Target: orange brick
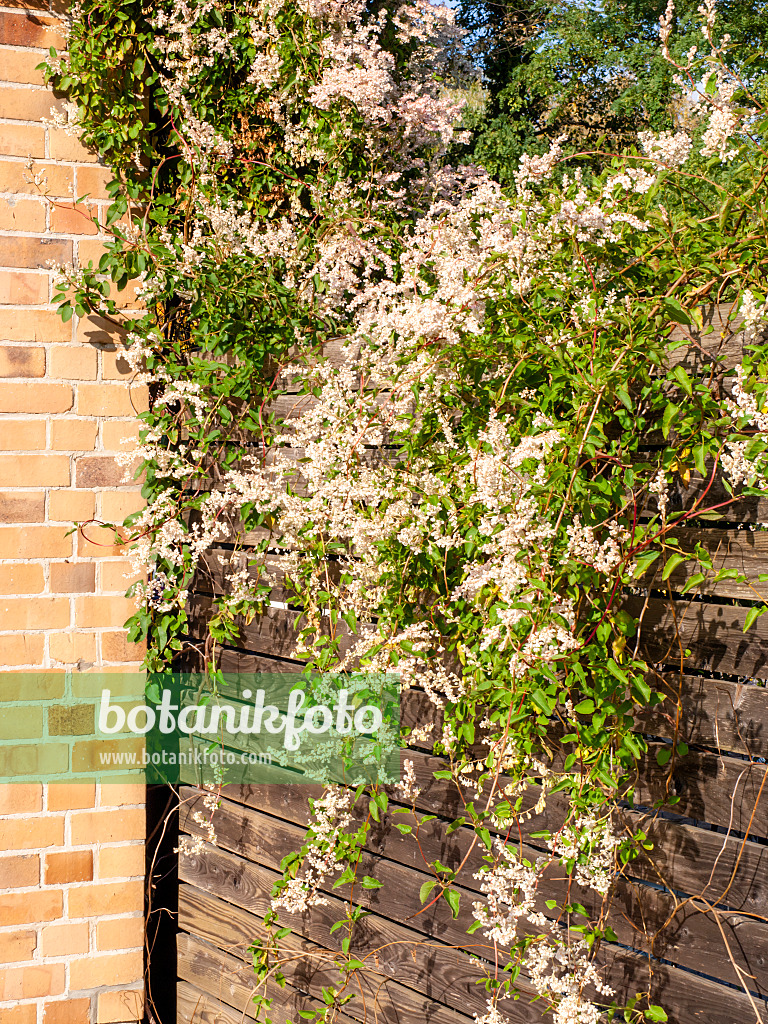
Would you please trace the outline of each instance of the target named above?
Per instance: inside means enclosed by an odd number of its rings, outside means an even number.
[[[3,156],[30,157],[40,159],[45,158],[45,131],[42,126],[18,125],[3,123],[2,146]],[[4,56],[0,54],[0,61]]]
[[[95,589],[95,564],[86,562],[53,562],[50,566],[50,589],[53,594],[74,593],[93,593]]]
[[[71,240],[20,236],[5,236],[2,241],[2,255],[0,262],[7,267],[47,269],[49,261],[63,263],[72,261],[73,244]],[[15,203],[14,210],[29,211],[34,207],[42,210],[42,227],[35,227],[20,220],[8,227],[26,231],[45,230],[45,212],[46,208],[33,200],[12,199],[0,200],[0,203]],[[28,216],[33,216],[31,211]]]
[[[33,597],[4,599],[0,600],[0,618],[6,630],[17,629],[33,629],[61,628],[70,625],[70,602],[68,598]]]
[[[93,704],[73,704],[68,702],[60,705],[52,705],[47,708],[48,730],[48,736],[75,736],[94,735],[95,708]]]
[[[66,197],[70,195],[73,184],[73,173],[71,168],[42,161],[36,161],[29,170],[21,161],[0,160],[0,192],[34,195],[45,195]],[[34,183],[33,176],[43,175],[39,185]]]
[[[38,854],[27,854],[0,858],[0,876],[3,888],[25,888],[39,885],[40,879],[40,859]]]
[[[90,315],[79,320],[75,337],[78,342],[110,347],[122,342],[124,331],[117,328],[110,322],[97,315]],[[91,250],[87,247],[95,247],[99,242],[85,238],[78,241],[78,251],[82,253]],[[126,311],[124,315],[128,318],[143,315],[140,311]],[[84,263],[89,262],[83,257]],[[98,265],[98,260],[94,260],[95,264]]]
[[[97,375],[98,353],[96,349],[91,346],[83,345],[64,345],[51,348],[49,358],[49,376],[66,380],[95,380]]]
[[[129,562],[125,560],[111,562],[105,561],[100,564],[100,584],[99,589],[101,593],[112,593],[117,592],[124,594],[133,583],[145,578],[146,574],[133,571]],[[2,569],[0,569],[0,581],[2,578]],[[0,588],[0,593],[4,592]],[[15,591],[5,591],[11,593]]]
[[[37,1003],[29,1003],[10,1007],[3,1008],[2,1013],[2,1024],[37,1024]]]
[[[103,521],[121,525],[127,516],[144,508],[147,503],[138,490],[125,489],[118,491],[104,491],[101,496],[101,517]]]
[[[98,867],[99,879],[118,878],[143,877],[145,870],[145,851],[143,843],[113,847],[101,847],[98,852]],[[111,785],[103,785],[102,792],[102,801],[105,790],[112,789]]]
[[[111,350],[106,349],[102,351],[102,377],[106,380],[122,380],[127,379],[133,376],[135,372],[128,361],[125,351],[121,348],[117,349]]]
[[[114,180],[115,175],[109,168],[98,166],[78,167],[77,172],[76,192],[79,199],[87,194],[90,199],[109,199],[105,186]]]
[[[81,851],[69,850],[45,854],[44,880],[46,885],[89,881],[93,881],[93,854],[91,850]]]
[[[87,487],[100,488],[125,486],[130,481],[135,470],[131,467],[126,467],[119,464],[113,455],[105,456],[97,455],[95,456],[83,456],[75,460],[75,482],[77,487]]]
[[[98,425],[96,421],[76,419],[69,420],[63,419],[52,421],[51,443],[50,447],[54,450],[73,452],[91,451],[95,448]]]
[[[52,783],[48,785],[47,800],[47,807],[49,811],[58,811],[91,808],[95,806],[95,783]]]
[[[0,412],[11,413],[63,413],[71,409],[74,401],[72,385],[60,383],[1,383],[0,388]],[[25,315],[25,311],[19,311],[20,316]]]
[[[97,941],[96,946],[99,951],[107,951],[123,949],[142,948],[144,941],[144,921],[142,915],[130,918],[120,918],[97,922]]]
[[[0,350],[0,377],[41,377],[45,375],[46,361],[44,348],[39,347],[17,346],[3,346]],[[3,282],[13,277],[24,278],[30,277],[42,282],[44,278],[33,275],[27,275],[4,273],[0,273],[0,302],[6,303],[27,301],[20,299],[7,297],[3,298]]]
[[[25,451],[46,449],[46,422],[42,419],[3,419],[0,423],[0,450]]]
[[[8,564],[0,566],[0,594],[34,594],[39,593],[43,590],[45,585],[42,565],[36,564]]]
[[[40,784],[5,783],[0,785],[0,814],[6,815],[33,813],[42,810],[42,788]]]
[[[2,829],[3,847],[9,851],[29,849],[40,849],[52,846],[62,846],[64,839],[64,818],[59,816],[18,819],[8,819],[3,822]]]
[[[73,552],[73,536],[66,536],[67,528],[62,526],[45,526],[15,527],[0,527],[0,558],[20,558],[71,557]]]
[[[55,743],[21,739],[11,743],[0,745],[0,776],[15,777],[32,775],[58,775],[67,771],[69,762],[69,749],[65,742]],[[30,849],[40,845],[37,843],[24,841],[24,845],[16,848]],[[53,839],[42,845],[54,845]],[[50,822],[50,830],[54,827]]]
[[[122,1022],[142,1020],[144,1013],[144,998],[142,989],[129,990],[99,993],[98,999],[97,1020],[98,1024],[122,1024]]]
[[[0,933],[0,964],[5,964],[32,959],[37,945],[37,938],[34,931],[21,931],[13,933]],[[105,945],[104,949],[110,948]]]
[[[22,706],[18,707],[6,707],[0,717],[0,740],[15,740],[38,739],[42,738],[43,732],[43,708],[39,706]]]
[[[45,496],[43,492],[6,491],[0,493],[0,523],[36,523],[43,522],[45,518]]]
[[[98,957],[81,957],[70,964],[70,985],[73,990],[84,989],[91,989],[102,986],[124,985],[139,982],[143,975],[143,950],[138,952],[120,953]]]
[[[122,416],[129,417],[145,409],[142,404],[146,390],[146,386],[136,387],[129,389],[120,382],[110,384],[83,384],[78,388],[77,403],[77,411],[79,415],[92,416]]]
[[[95,493],[83,490],[56,490],[49,493],[49,520],[53,522],[82,523],[92,519],[95,513]]]
[[[141,286],[139,281],[131,280],[120,290],[115,283],[111,283],[108,297],[114,300],[119,308],[126,309],[131,308],[135,310],[146,307],[143,297],[139,297],[138,291]]]
[[[83,239],[78,242],[78,249],[77,262],[80,267],[86,267],[90,264],[97,268],[103,254],[107,251],[104,242],[91,239]],[[104,340],[113,341],[112,335],[118,332],[113,331],[109,338]],[[81,321],[80,326],[83,326],[84,321]],[[106,323],[102,320],[102,324]]]
[[[144,807],[146,796],[146,784],[138,783],[103,783],[101,792],[100,807],[127,807],[133,805]]]
[[[128,641],[125,631],[116,632],[105,632],[101,634],[101,657],[104,662],[132,663],[143,659],[146,654],[146,642],[135,643]]]
[[[39,923],[56,920],[62,916],[63,910],[62,890],[38,890],[22,893],[0,894],[0,918],[5,926],[30,923]]]
[[[82,532],[78,539],[78,557],[100,558],[124,554],[127,549],[126,544],[116,541],[114,529],[99,526],[94,523],[84,527]],[[101,622],[100,625],[111,625],[122,624],[112,620],[108,622]],[[94,625],[89,621],[77,624],[84,625]]]
[[[90,998],[84,997],[75,999],[69,999],[46,1003],[44,1008],[43,1019],[44,1024],[89,1024],[91,1011]]]
[[[79,203],[59,201],[50,210],[50,230],[56,233],[80,235],[90,235],[97,234],[99,230],[98,219],[98,207],[90,203]]]
[[[47,50],[51,47],[58,48],[66,48],[66,38],[63,24],[60,19],[40,16],[32,18],[23,13],[18,14],[6,13],[0,25],[0,45],[19,46],[41,48]],[[38,7],[35,2],[23,5],[30,7]]]
[[[8,271],[0,271],[0,302],[5,304],[36,305],[47,303],[49,299],[49,277],[44,274],[27,273]],[[40,373],[33,376],[41,376],[44,374]],[[21,374],[12,374],[16,376]]]
[[[49,925],[41,930],[41,941],[42,953],[44,957],[69,956],[87,954],[89,950],[89,926],[87,922],[73,924],[69,923]]]
[[[0,688],[0,701],[4,702],[35,701],[46,701],[63,698],[65,690],[66,677],[63,670],[46,670],[45,672],[27,673],[3,676]]]
[[[0,1000],[30,999],[43,996],[58,995],[64,992],[65,982],[65,964],[32,965],[16,968],[0,969]]]
[[[97,659],[95,634],[88,632],[68,631],[61,633],[54,633],[49,636],[49,651],[52,659],[66,665],[72,665],[83,662],[93,664]]]
[[[97,596],[93,597],[79,597],[75,599],[75,623],[81,627],[98,627],[121,626],[132,615],[136,613],[136,604],[133,599],[117,596]]]
[[[44,636],[17,635],[0,636],[0,663],[5,668],[18,668],[22,666],[40,666],[44,658]]]
[[[46,227],[46,206],[44,201],[32,199],[19,199],[14,197],[0,198],[0,230],[35,232],[44,232]],[[3,242],[3,255],[0,261],[5,265],[10,265],[7,261],[7,244],[13,240],[5,238]],[[31,242],[36,240],[26,239]]]
[[[27,342],[64,343],[71,339],[72,330],[71,323],[65,323],[55,310],[34,310],[0,309],[0,340],[14,342]],[[36,411],[65,411],[63,410],[46,410],[36,409]],[[36,385],[41,388],[46,385]]]
[[[37,454],[33,455],[23,454],[0,454],[0,485],[11,486],[15,483],[25,486],[68,486],[70,482],[70,461],[68,456],[63,455]]]
[[[123,842],[144,837],[146,824],[145,809],[130,809],[104,810],[72,814],[71,833],[73,845],[87,845],[93,843],[108,843]],[[128,904],[121,910],[114,909],[112,913],[127,912],[135,908]],[[84,914],[76,916],[88,916]]]
[[[137,879],[132,881],[114,882],[105,884],[77,886],[69,891],[69,914],[71,918],[111,916],[119,914],[143,912],[143,880]],[[118,980],[109,984],[120,984]]]
[[[0,50],[0,66],[2,70],[3,79],[9,82],[40,85],[44,84],[43,72],[34,69],[41,63],[42,55],[28,50],[16,50],[2,46]],[[43,0],[40,1],[40,7],[44,7]]]
[[[40,121],[45,117],[50,118],[52,109],[60,112],[64,110],[63,101],[55,97],[52,90],[46,87],[38,88],[30,88],[7,86],[0,85],[0,117],[17,120]]]
[[[51,127],[49,131],[49,154],[51,159],[78,162],[96,162],[99,158],[94,152],[86,148],[78,138],[71,135],[67,135],[64,130]]]

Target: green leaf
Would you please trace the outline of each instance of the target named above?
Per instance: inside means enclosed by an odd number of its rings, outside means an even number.
[[[594,701],[590,699],[585,699],[575,705],[574,710],[577,714],[592,714],[595,709]]]
[[[689,376],[685,370],[681,365],[677,365],[672,371],[672,375],[677,381],[688,396],[692,396],[692,382]]]
[[[768,606],[764,605],[751,607],[747,613],[743,629],[744,634],[748,631],[758,618],[762,616],[768,609]]]
[[[670,298],[664,299],[664,309],[667,317],[677,323],[689,326],[693,324],[691,317],[683,308],[677,300]]]
[[[452,913],[452,917],[456,919],[459,913],[460,893],[454,889],[449,889],[444,892],[445,899],[448,903]]]
[[[650,1005],[645,1012],[645,1018],[648,1020],[658,1022],[665,1022],[669,1020],[667,1014],[663,1009],[663,1008],[657,1005]]]
[[[661,552],[657,550],[644,552],[637,556],[635,563],[635,568],[633,573],[634,577],[638,577],[644,574],[650,567],[660,556]]]
[[[419,894],[420,902],[422,905],[426,902],[428,897],[437,883],[437,881],[433,879],[425,882],[421,886]]]
[[[690,590],[698,586],[707,579],[704,573],[696,573],[687,581],[681,590],[681,594],[685,594]]]
[[[686,561],[688,556],[679,552],[675,552],[668,558],[661,575],[662,580],[667,580],[677,566]]]
[[[669,435],[672,423],[676,417],[678,412],[678,407],[673,403],[669,403],[666,407],[662,419],[662,430],[663,436],[666,440]]]
[[[383,883],[376,879],[366,875],[363,878],[361,884],[363,889],[376,889],[381,888]]]

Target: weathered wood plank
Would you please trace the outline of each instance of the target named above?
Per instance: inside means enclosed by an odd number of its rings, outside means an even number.
[[[680,675],[670,671],[662,675],[651,671],[646,679],[653,688],[668,695],[668,699],[658,707],[638,709],[635,715],[636,730],[671,740],[676,735],[687,743],[712,747],[723,753],[733,752],[758,757],[768,757],[768,688],[747,682],[734,682],[693,675]]]
[[[225,1005],[219,1000],[207,994],[203,990],[184,980],[178,980],[176,990],[177,1011],[176,1024],[243,1024],[243,1015],[231,1009],[225,1009]],[[277,1016],[273,1024],[284,1024]]]
[[[401,925],[374,912],[355,924],[350,950],[361,959],[371,956],[375,959],[377,969],[406,986],[452,1008],[467,1013],[484,1012],[485,1000],[477,985],[478,966],[459,950],[449,947],[438,937],[425,937],[425,933]],[[263,916],[271,905],[270,891],[279,876],[277,872],[261,865],[256,865],[216,848],[205,846],[199,856],[180,855],[180,879],[257,916]],[[311,914],[303,916],[281,912],[280,920],[297,934],[322,945],[329,935],[331,926],[344,916],[344,902],[337,897],[328,895],[326,904],[312,908]],[[521,999],[509,1009],[516,1008],[515,1022],[534,1022],[540,1020],[539,1010]],[[475,942],[472,951],[492,956],[492,948],[482,942]]]
[[[751,1021],[751,1003],[746,995],[675,967],[665,965],[613,947],[600,949],[598,958],[605,966],[607,980],[626,997],[634,995],[650,984],[652,1001],[661,1003],[671,1011],[669,1018],[679,1024],[705,1021],[709,1024],[731,1024],[735,1021]],[[466,1011],[477,1012],[477,986],[472,984],[478,970],[468,962],[468,974],[464,976],[457,951],[443,944],[442,938],[427,938],[411,931],[404,940],[391,921],[374,914],[361,921],[362,931],[369,930],[367,941],[358,941],[356,930],[352,949],[361,957],[379,950],[379,970],[386,959],[400,982],[406,984],[405,975],[413,977],[412,963],[423,952],[428,962],[422,968],[431,988],[424,992],[449,1004],[466,983],[465,998],[457,1004]],[[259,914],[269,905],[268,893],[277,874],[217,849],[206,847],[202,857],[182,858],[182,879]],[[313,908],[312,914],[304,919],[281,913],[281,921],[309,938],[326,934],[331,923],[341,915],[340,901],[330,897],[328,906]],[[513,1021],[541,1019],[536,1006],[525,1005],[521,1000],[501,1010]],[[708,1000],[706,1016],[695,994],[701,990]],[[449,958],[447,966],[440,959],[441,950]],[[403,947],[409,947],[409,955],[402,958]],[[517,1014],[533,1012],[533,1016],[521,1017]],[[449,978],[445,977],[445,966],[449,967]],[[396,963],[390,962],[393,955],[398,958]]]
[[[207,996],[206,1003],[215,1021],[217,1008],[222,1007],[226,1016],[228,1008],[241,1023],[242,1019],[264,1021],[267,1011],[258,1012],[253,1000],[254,995],[265,992],[259,985],[252,967],[197,936],[181,932],[178,937],[178,973],[180,978],[193,985]],[[295,982],[295,987],[289,984],[284,988],[271,983],[266,990],[266,995],[273,1000],[268,1013],[274,1024],[281,1024],[299,1020],[299,1012],[318,1006],[318,986],[331,980],[329,971],[312,972],[310,960],[293,972],[287,970],[285,975]],[[344,1022],[354,1019],[341,1012],[337,1019]],[[314,994],[307,989],[315,989]]]
[[[709,529],[694,526],[687,529],[674,530],[670,537],[679,540],[681,552],[692,553],[699,543],[712,557],[714,572],[706,570],[707,579],[692,590],[690,594],[714,595],[721,598],[727,597],[753,601],[768,601],[768,582],[759,580],[759,574],[768,573],[768,531]],[[702,571],[697,563],[684,563],[675,569],[665,582],[661,577],[665,561],[661,557],[641,580],[641,585],[672,592],[679,591],[695,574]],[[748,583],[741,583],[729,578],[712,583],[713,573],[721,570],[734,570],[748,577]]]
[[[668,354],[667,362],[670,367],[682,365],[691,373],[701,374],[716,368],[720,370],[731,369],[743,360],[748,351],[749,342],[741,328],[744,316],[729,303],[699,308],[703,316],[703,328],[675,325],[669,336],[670,341],[685,340],[687,344]],[[753,341],[762,341],[762,335],[754,337]]]
[[[757,620],[746,635],[743,630],[748,608],[690,601],[683,599],[671,600],[652,598],[645,603],[642,598],[632,597],[625,602],[626,609],[641,621],[641,652],[647,660],[691,672],[698,670],[715,671],[723,674],[768,680],[768,619],[764,617]]]
[[[264,933],[263,924],[258,917],[190,885],[182,885],[179,895],[179,925],[182,930],[194,935],[247,962],[249,945]],[[395,1024],[405,1020],[428,1020],[433,1024],[467,1024],[469,1017],[424,997],[421,993],[400,984],[393,978],[377,969],[374,958],[368,957],[365,972],[357,975],[355,990],[363,977],[365,1002],[360,1004],[358,998],[345,1006],[346,1016],[354,1020],[376,1019]],[[287,963],[284,973],[296,987],[313,995],[319,995],[319,984],[338,984],[339,978],[336,970],[322,971],[319,955],[323,947],[297,935],[288,935],[281,941],[281,948],[298,958],[294,967]],[[315,966],[314,972],[308,977],[313,962]]]
[[[704,895],[708,901],[768,918],[768,848],[750,841],[745,844],[738,838],[659,817],[655,812],[623,810],[628,829],[644,828],[655,845],[652,857],[659,870],[653,870],[651,860],[635,860],[628,868],[629,876],[665,885],[670,891]],[[225,786],[224,795],[230,799],[306,828],[310,820],[308,797],[321,795],[321,787],[256,785],[246,786]],[[432,779],[431,773],[444,765],[440,760],[413,750],[409,753],[422,790],[418,802],[420,811],[437,814],[447,822],[461,812],[457,791],[444,781]],[[556,828],[562,819],[563,806],[551,797],[552,811],[520,824],[524,838],[533,830],[547,827]],[[457,854],[455,846],[449,843],[440,852],[440,859],[449,864]]]
[[[768,964],[754,952],[768,946],[768,923],[731,913],[706,914],[707,905],[693,900],[680,910],[673,896],[621,878],[615,886],[610,909],[611,919],[619,942],[629,947],[733,983],[739,982],[724,943],[729,942],[735,962],[749,975],[754,975],[757,990],[768,994]],[[453,869],[464,863],[460,883],[471,892],[480,893],[480,882],[473,876],[482,868],[484,848],[473,844],[473,833],[468,829],[458,829],[448,836],[445,823],[431,821],[420,827],[419,842],[393,828],[391,822],[374,829],[367,850],[412,870],[414,890],[430,876],[425,873],[425,861],[437,859]],[[215,814],[217,845],[246,859],[277,869],[281,857],[293,847],[281,840],[266,815],[225,800]],[[569,901],[582,903],[596,920],[607,909],[600,896],[575,884],[557,861],[545,869],[537,909],[548,917],[545,899],[555,899],[560,907]],[[188,790],[184,790],[180,829],[203,838],[206,832],[192,818],[194,803]],[[521,855],[535,861],[540,851],[522,846]],[[400,821],[415,825],[408,816]]]
[[[301,626],[299,612],[271,607],[249,624],[240,621],[240,634],[243,644],[255,653],[270,656],[293,658]],[[207,595],[191,593],[188,606],[190,636],[201,638],[205,636],[205,625],[212,613],[213,599]],[[340,620],[337,625],[337,633],[341,638],[341,650],[346,651],[351,647],[354,641],[346,624]],[[324,625],[330,633],[330,619],[324,619]]]
[[[686,674],[680,675],[671,670],[660,672],[650,669],[646,679],[652,688],[667,695],[666,702],[651,708],[638,708],[635,713],[636,730],[649,735],[671,739],[677,735],[688,743],[712,747],[723,753],[733,752],[758,757],[768,757],[768,687],[746,682],[737,682]],[[235,673],[300,671],[303,663],[274,660],[227,648],[221,648],[219,664],[224,672]],[[409,727],[434,721],[436,736],[441,730],[441,714],[422,691],[411,689],[402,695],[401,722]],[[677,708],[678,698],[680,702],[679,714]]]

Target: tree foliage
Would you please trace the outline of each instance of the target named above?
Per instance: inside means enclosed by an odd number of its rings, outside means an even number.
[[[510,181],[511,170],[523,152],[543,152],[559,135],[568,134],[571,149],[593,149],[601,138],[615,151],[636,142],[638,131],[682,128],[698,133],[707,111],[690,102],[691,90],[682,90],[673,82],[675,71],[659,49],[659,19],[667,8],[663,0],[607,0],[598,3],[585,0],[509,0],[461,0],[458,18],[468,31],[488,98],[484,110],[469,117],[474,137],[468,158],[484,164],[499,180]],[[768,37],[768,4],[763,0],[723,0],[718,5],[718,31],[731,36],[729,60],[759,91],[766,71],[765,42]],[[679,60],[693,45],[705,49],[697,0],[681,0],[675,6],[673,54]]]

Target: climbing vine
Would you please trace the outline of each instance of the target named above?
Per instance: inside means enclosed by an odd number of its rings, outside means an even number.
[[[717,578],[707,551],[681,547],[680,526],[721,516],[735,494],[759,493],[768,475],[768,365],[756,344],[735,371],[698,356],[711,345],[702,311],[726,303],[752,341],[766,310],[766,160],[763,110],[728,65],[728,41],[717,39],[714,2],[700,8],[707,51],[674,68],[681,88],[700,94],[707,176],[685,170],[694,143],[684,131],[641,135],[642,150],[563,160],[559,142],[544,156],[523,158],[508,190],[475,166],[451,167],[444,154],[461,142],[462,88],[470,72],[450,10],[426,2],[162,0],[82,0],[72,11],[68,50],[49,59],[47,76],[68,98],[66,124],[113,167],[108,245],[98,266],[61,268],[61,315],[100,314],[115,325],[139,383],[152,389],[138,452],[147,506],[125,526],[143,572],[129,636],[149,639],[148,669],[162,670],[193,652],[216,685],[221,646],[237,645],[242,627],[277,601],[302,610],[297,654],[318,670],[396,672],[403,697],[423,692],[434,707],[431,720],[405,729],[404,741],[444,758],[437,779],[461,793],[462,812],[448,828],[469,827],[483,859],[471,928],[484,942],[477,968],[489,1001],[477,1024],[501,1024],[519,980],[532,987],[557,1023],[667,1018],[643,996],[619,1006],[600,968],[599,945],[613,936],[602,915],[586,911],[578,892],[609,900],[612,883],[647,837],[616,824],[616,799],[631,800],[637,767],[648,751],[634,718],[663,700],[638,644],[647,573],[660,566],[662,581],[684,566],[686,592]],[[414,761],[406,758],[401,782],[353,790],[331,785],[315,805],[306,844],[287,860],[253,958],[261,981],[282,977],[280,913],[313,912],[331,886],[349,898],[336,959],[340,979],[315,1014],[327,1021],[354,993],[354,926],[363,913],[356,868],[372,826],[385,814],[416,841],[426,821]],[[223,588],[200,633],[190,594],[222,539],[234,548]],[[434,860],[421,900],[459,916],[461,874]],[[562,864],[574,883],[568,903],[552,906],[542,881],[553,862]],[[118,295],[130,283],[145,305],[138,316],[125,314]],[[665,53],[674,15],[671,2],[659,26]],[[660,764],[685,755],[680,741],[661,751]],[[674,502],[670,488],[682,482],[690,489],[686,503]],[[714,500],[716,477],[728,493]]]

